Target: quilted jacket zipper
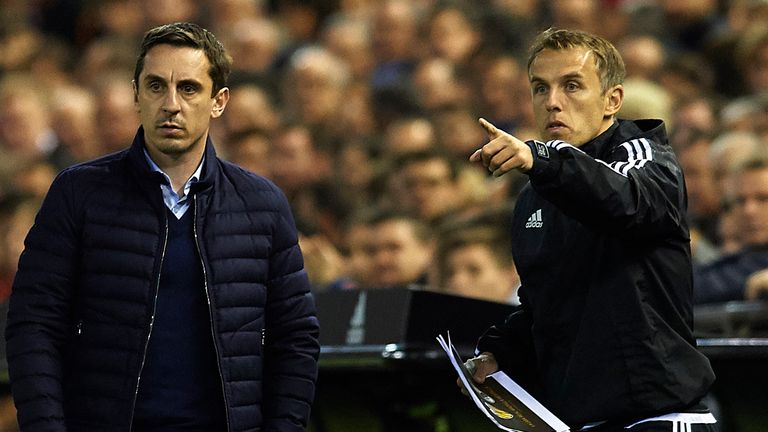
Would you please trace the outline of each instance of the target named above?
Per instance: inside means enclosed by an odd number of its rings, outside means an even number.
[[[151,336],[153,326],[156,312],[156,306],[159,292],[160,278],[168,241],[169,226],[167,213],[165,213],[165,226],[164,237],[159,266],[156,276],[156,283],[149,329],[145,343],[141,362],[136,384],[134,396],[131,409],[131,416],[128,431],[132,430],[135,411],[135,406],[137,401],[141,377],[142,372],[145,364],[149,341]]]
[[[201,249],[199,245],[199,240],[197,227],[198,215],[197,194],[193,194],[193,227],[194,239],[201,265],[203,273],[204,288],[208,305],[210,326],[213,345],[215,350],[217,366],[221,385],[222,395],[224,403],[225,415],[227,430],[230,430],[229,415],[228,408],[229,404],[224,385],[224,379],[221,370],[221,359],[219,349],[217,342],[216,333],[215,322],[213,318],[213,310],[209,290],[206,265],[202,255]]]

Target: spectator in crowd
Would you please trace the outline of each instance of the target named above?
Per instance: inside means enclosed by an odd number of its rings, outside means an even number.
[[[338,117],[344,103],[345,90],[350,82],[348,66],[322,46],[312,46],[299,49],[291,56],[286,79],[284,83],[282,100],[286,115],[290,119],[308,125],[314,138],[321,147],[329,148],[338,145],[346,132],[339,124]]]
[[[275,64],[283,45],[280,30],[277,24],[267,17],[260,16],[250,17],[245,16],[240,18],[227,28],[224,39],[230,49],[232,57],[239,60],[233,63],[232,80],[239,83],[248,82],[257,83],[272,94],[276,94],[279,88],[275,71]]]
[[[429,112],[457,105],[465,105],[468,101],[470,88],[462,81],[454,64],[446,59],[438,57],[430,57],[418,63],[413,72],[411,79],[415,97],[422,109]]]
[[[374,91],[394,87],[399,87],[408,82],[421,53],[422,47],[419,39],[420,15],[418,8],[415,3],[409,0],[387,0],[380,2],[374,13],[372,20],[372,50],[375,61],[370,82]]]
[[[15,161],[13,166],[10,170],[11,180],[7,182],[8,190],[12,193],[19,193],[23,195],[30,195],[42,199],[46,194],[59,169],[47,161],[39,159],[31,159],[27,160]]]
[[[244,129],[228,136],[224,148],[227,160],[232,162],[256,174],[269,178],[271,175],[271,166],[270,162],[271,144],[270,135],[261,129],[255,128]]]
[[[675,56],[669,56],[663,68],[659,71],[658,84],[665,88],[670,95],[674,105],[686,99],[692,95],[711,92],[714,84],[713,72],[711,68],[697,52],[685,53]]]
[[[381,151],[382,158],[395,159],[406,153],[427,151],[436,146],[437,136],[435,126],[430,119],[423,116],[404,116],[387,125],[382,134]]]
[[[231,100],[229,104],[231,112],[223,119],[224,135],[228,137],[242,133],[246,131],[256,129],[261,130],[270,135],[276,133],[281,123],[281,113],[275,105],[273,98],[266,89],[254,84],[243,84],[231,87]]]
[[[54,181],[27,236],[12,289],[6,331],[10,379],[21,430],[304,430],[313,400],[319,350],[318,324],[291,212],[283,193],[267,180],[217,158],[209,133],[210,121],[221,116],[230,96],[226,84],[231,62],[221,43],[208,31],[192,23],[174,23],[153,28],[144,35],[134,74],[135,99],[142,123],[130,149],[66,169]]]
[[[677,154],[685,176],[685,182],[688,199],[688,219],[691,224],[704,238],[708,243],[715,244],[719,242],[717,231],[718,221],[723,203],[716,180],[713,161],[710,157],[712,138],[709,134],[699,132],[688,135],[684,144],[680,144]],[[696,245],[693,243],[694,256],[696,256]]]
[[[425,222],[434,226],[452,215],[465,209],[470,205],[469,192],[462,183],[462,165],[446,153],[436,149],[432,151],[405,154],[396,161],[399,172],[398,178],[402,181],[402,189],[398,190],[399,200],[405,212],[412,212]]]
[[[768,27],[767,29],[764,22],[759,25],[755,25],[747,29],[738,42],[736,46],[736,60],[740,66],[740,70],[746,84],[746,94],[753,95],[768,92]]]
[[[347,64],[353,81],[367,81],[373,68],[374,61],[371,51],[371,43],[370,25],[361,18],[357,18],[350,16],[337,16],[326,24],[322,36],[322,43],[329,51]]]
[[[68,85],[59,87],[51,95],[50,104],[51,126],[53,131],[59,140],[58,152],[62,160],[59,165],[68,165],[93,159],[104,154],[104,150],[98,141],[97,126],[95,122],[95,116],[97,107],[95,98],[91,90],[81,86]]]
[[[749,276],[746,283],[745,292],[745,300],[768,300],[768,268],[756,272]]]
[[[438,271],[438,281],[430,285],[438,290],[461,296],[509,304],[518,305],[517,289],[519,285],[519,280],[511,254],[509,237],[505,230],[497,226],[470,225],[470,226],[448,229],[439,238],[436,253],[436,264]]]
[[[438,146],[450,156],[466,164],[466,156],[471,153],[485,141],[482,135],[482,130],[478,130],[476,122],[477,115],[465,104],[459,104],[457,105],[448,105],[433,112],[433,120],[436,127]]]
[[[727,196],[732,187],[729,183],[735,178],[730,175],[747,159],[753,155],[765,151],[766,146],[755,133],[748,131],[728,131],[715,136],[711,144],[710,151],[710,160],[713,164],[713,172],[717,183],[718,193],[721,197]]]
[[[530,117],[527,113],[527,107],[519,102],[527,96],[527,79],[518,62],[512,55],[499,55],[490,59],[487,68],[483,71],[479,86],[479,109],[483,116],[506,132],[512,133],[520,127],[531,126]],[[501,87],[508,90],[503,92],[498,91]]]
[[[624,64],[616,48],[605,39],[579,31],[547,29],[535,40],[527,63],[533,104],[542,141],[523,142],[481,119],[491,141],[473,153],[469,160],[479,162],[496,176],[517,170],[527,174],[530,182],[517,198],[512,223],[513,253],[522,284],[519,292],[522,308],[482,336],[477,347],[478,356],[466,362],[475,380],[482,383],[487,375],[501,369],[522,381],[552,412],[576,430],[587,424],[603,430],[676,431],[679,427],[694,431],[713,431],[716,420],[701,402],[715,378],[707,358],[697,350],[692,331],[691,264],[683,174],[667,141],[664,123],[658,120],[616,120],[623,101]]]
[[[439,58],[447,60],[457,68],[457,72],[461,77],[470,76],[481,69],[478,63],[481,48],[483,44],[483,34],[479,25],[479,17],[475,8],[470,5],[456,2],[438,2],[433,9],[431,16],[426,24],[428,35],[428,40],[432,53]]]
[[[16,266],[24,246],[24,237],[33,223],[39,204],[39,198],[31,195],[12,193],[5,196],[0,203],[0,303],[6,303],[11,293],[11,287],[16,271]]]
[[[280,128],[273,137],[269,157],[271,178],[285,193],[292,207],[299,231],[306,235],[324,234],[335,242],[338,238],[339,214],[344,211],[340,207],[341,201],[337,196],[345,192],[334,189],[332,179],[332,168],[333,154],[320,146],[315,140],[308,126],[301,124],[287,124]]]
[[[666,53],[664,47],[658,39],[650,35],[644,34],[637,35],[629,35],[621,40],[617,47],[622,55],[626,65],[627,74],[627,78],[635,78],[653,81],[657,79],[659,72],[663,67],[666,61]]]
[[[357,210],[375,205],[379,200],[380,192],[375,181],[379,168],[374,157],[371,142],[362,138],[353,138],[343,143],[334,160],[333,183],[336,189],[346,191],[340,198],[345,210],[346,219]]]
[[[685,146],[686,142],[691,141],[691,134],[702,133],[713,134],[720,129],[718,114],[718,107],[716,101],[711,96],[700,94],[677,100],[675,104],[671,108],[671,122],[674,126],[673,129],[674,133],[670,138],[670,143],[676,151]]]
[[[52,128],[51,121],[50,107],[43,94],[43,90],[26,79],[19,76],[5,76],[0,84],[0,153],[8,157],[18,159],[47,159],[54,163],[58,162],[54,156],[59,144],[59,140]],[[63,168],[62,164],[57,164],[57,168]]]
[[[217,34],[226,34],[228,28],[234,23],[242,19],[249,19],[253,18],[264,17],[268,15],[268,0],[208,0],[209,5],[206,11],[210,16],[210,29]],[[226,39],[223,35],[221,39]]]
[[[552,26],[560,28],[571,28],[590,32],[607,31],[613,20],[603,18],[599,15],[607,13],[608,8],[602,7],[598,0],[550,0],[547,4],[549,12],[552,17]]]
[[[374,247],[373,249],[372,224],[374,218],[378,217],[379,209],[374,207],[364,207],[348,218],[342,232],[341,250],[345,265],[339,278],[330,285],[328,289],[366,289],[371,280]]]
[[[414,217],[394,211],[383,210],[378,214],[370,217],[368,224],[369,239],[367,245],[370,256],[369,274],[363,276],[367,286],[374,288],[387,288],[412,285],[427,287],[434,249],[434,242],[430,228],[426,223]]]
[[[699,269],[694,275],[694,299],[696,303],[710,303],[744,299],[747,281],[751,275],[768,267],[768,157],[763,153],[746,160],[733,174],[732,188],[729,192],[733,215],[737,222],[741,248],[738,252],[726,256]]]
[[[161,25],[165,23],[180,22],[191,22],[198,21],[201,13],[201,4],[196,0],[139,0],[139,5],[147,22],[144,24],[152,27]]]
[[[112,72],[111,74],[101,77],[94,86],[94,92],[97,106],[94,120],[99,126],[110,125],[109,127],[98,127],[97,130],[100,147],[103,154],[120,151],[129,145],[140,122],[133,100],[133,91],[129,72]]]
[[[671,110],[674,100],[665,88],[651,81],[643,79],[626,79],[624,85],[627,95],[618,114],[620,118],[631,120],[652,118],[662,120],[671,124]]]

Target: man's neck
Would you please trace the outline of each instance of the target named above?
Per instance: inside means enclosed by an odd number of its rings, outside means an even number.
[[[199,151],[192,151],[178,155],[169,155],[162,153],[154,153],[148,150],[151,158],[155,163],[170,179],[172,188],[177,194],[182,195],[184,186],[189,179],[196,171],[203,157],[204,148]]]

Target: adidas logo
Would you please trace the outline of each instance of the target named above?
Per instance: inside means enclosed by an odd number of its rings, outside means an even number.
[[[525,228],[540,228],[543,226],[543,222],[541,213],[541,209],[538,209],[529,217],[525,225]]]

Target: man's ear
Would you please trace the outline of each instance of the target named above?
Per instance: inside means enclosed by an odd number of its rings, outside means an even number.
[[[229,99],[230,95],[229,88],[225,87],[221,89],[217,93],[213,98],[214,102],[211,113],[211,118],[216,118],[220,117],[223,113]]]
[[[135,80],[131,80],[134,96],[134,103],[138,111],[138,85]]]
[[[623,103],[624,91],[623,86],[619,84],[610,89],[606,93],[605,116],[612,116],[616,114],[620,109]]]

